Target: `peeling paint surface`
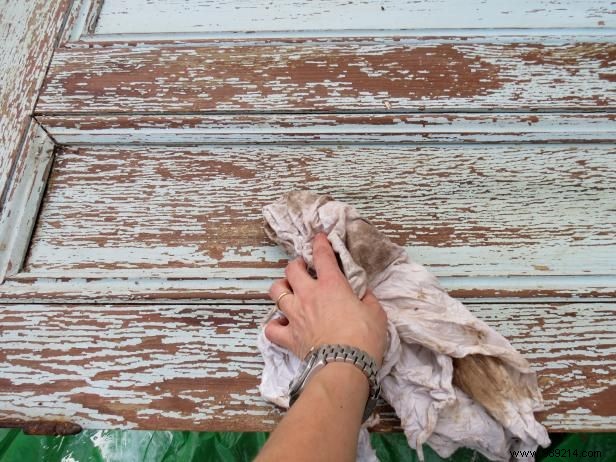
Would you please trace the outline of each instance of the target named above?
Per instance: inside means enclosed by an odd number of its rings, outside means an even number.
[[[8,71],[0,86],[0,191],[0,273],[8,275],[0,287],[0,425],[24,427],[28,432],[67,434],[88,428],[262,431],[274,428],[282,413],[260,399],[257,389],[262,363],[255,344],[258,323],[269,309],[266,292],[273,279],[281,276],[288,257],[268,242],[262,230],[261,207],[291,188],[306,187],[350,203],[436,275],[453,296],[464,299],[472,311],[506,336],[536,368],[547,405],[539,417],[553,431],[616,430],[616,329],[612,321],[616,312],[615,155],[616,35],[612,2],[605,0],[436,1],[279,1],[275,8],[262,1],[88,0],[51,1],[0,2],[1,66]],[[397,429],[398,422],[389,407],[381,406],[381,430]],[[59,43],[42,86],[43,75],[55,42]]]
[[[286,0],[273,2],[264,0],[194,0],[190,2],[179,0],[105,0],[94,33],[98,35],[190,32],[195,33],[224,33],[294,31],[303,31],[316,35],[347,30],[357,31],[390,29],[399,30],[427,29],[476,28],[488,27],[495,28],[604,28],[616,26],[613,4],[606,0],[586,0],[582,2],[574,0],[518,0],[514,2],[503,0],[467,0],[463,2],[452,0],[425,0],[412,2],[396,0],[369,1],[319,0],[302,1]]]
[[[30,238],[34,227],[53,158],[54,144],[42,128],[34,122],[29,128],[22,153],[18,160],[0,215],[0,283],[4,280],[5,276],[17,274],[21,269],[24,257],[30,244]]]
[[[36,99],[52,54],[54,41],[60,29],[69,0],[50,1],[44,0],[30,0],[26,1],[0,0],[0,136],[0,198],[5,190],[20,149],[23,136],[29,126]]]
[[[202,428],[231,429],[238,423],[233,413],[248,408],[246,420],[241,423],[256,429],[262,416],[272,416],[277,412],[260,400],[256,387],[258,375],[262,366],[255,344],[256,332],[255,316],[265,309],[241,307],[183,306],[158,307],[150,306],[135,310],[128,307],[107,306],[102,311],[95,307],[5,306],[0,315],[2,346],[0,369],[2,377],[1,419],[50,419],[61,417],[88,428],[181,428],[189,424]],[[26,340],[22,335],[34,327],[36,332]],[[30,366],[38,370],[33,376]],[[62,338],[62,331],[71,339]]]
[[[422,147],[387,145],[377,146],[298,146],[122,147],[67,147],[58,153],[24,271],[41,277],[84,276],[122,271],[127,276],[155,274],[179,277],[272,277],[288,258],[265,237],[262,224],[261,208],[297,185],[352,203],[384,232],[441,276],[615,274],[613,232],[616,222],[612,209],[616,180],[616,153],[611,145],[525,145]]]
[[[612,43],[569,43],[564,41],[547,44],[489,43],[462,43],[450,44],[428,41],[424,44],[406,44],[401,40],[386,39],[373,43],[349,42],[287,45],[252,45],[170,46],[150,44],[140,46],[66,49],[57,50],[36,113],[183,112],[218,111],[377,111],[381,112],[447,110],[550,110],[606,109],[613,107],[616,84],[613,80],[616,46]]]
[[[0,300],[4,303],[124,303],[181,303],[248,303],[256,301],[269,300],[268,291],[274,280],[284,276],[283,268],[271,269],[271,276],[258,269],[242,274],[227,269],[227,276],[249,276],[244,278],[224,277],[212,277],[210,267],[208,277],[182,277],[160,274],[150,271],[148,277],[143,277],[143,272],[133,271],[133,275],[121,270],[106,273],[105,277],[98,276],[86,277],[67,274],[62,277],[38,277],[31,273],[21,273],[11,276],[0,288]],[[506,275],[498,277],[493,276],[479,277],[439,277],[440,282],[448,291],[451,296],[472,302],[499,303],[504,301],[531,302],[538,300],[542,302],[601,300],[607,302],[616,301],[616,276],[516,276]]]
[[[221,430],[270,430],[281,417],[280,411],[260,398],[257,389],[262,363],[256,344],[257,324],[269,309],[269,305],[153,305],[146,306],[36,305],[5,305],[0,313],[0,422],[61,418],[86,428],[110,428]],[[616,314],[614,304],[535,304],[468,305],[474,313],[504,334],[529,360],[539,373],[546,406],[539,418],[552,430],[566,431],[616,428],[615,413],[608,396],[616,391],[614,354],[616,346],[616,328],[603,322]],[[383,408],[381,430],[391,429],[398,424],[388,408]]]
[[[383,114],[294,114],[292,118],[285,114],[216,114],[188,115],[79,115],[37,116],[38,120],[58,143],[69,145],[78,144],[199,144],[222,143],[230,144],[315,143],[520,143],[554,143],[558,142],[585,143],[591,142],[616,143],[615,123],[616,115],[609,113],[462,113]]]

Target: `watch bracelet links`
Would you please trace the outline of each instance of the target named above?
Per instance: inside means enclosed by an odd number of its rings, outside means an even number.
[[[369,381],[371,391],[376,389],[378,385],[376,377],[378,371],[375,360],[366,352],[358,348],[349,345],[339,344],[325,344],[311,350],[306,357],[309,357],[311,353],[318,356],[322,355],[326,362],[343,362],[352,364],[356,366],[365,374]]]

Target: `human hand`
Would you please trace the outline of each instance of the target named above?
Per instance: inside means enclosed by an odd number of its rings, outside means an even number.
[[[372,356],[380,367],[387,344],[387,316],[374,295],[368,291],[362,301],[354,294],[346,278],[339,268],[334,252],[325,234],[320,233],[313,240],[313,259],[318,279],[313,279],[307,271],[305,262],[299,257],[288,264],[285,270],[286,278],[275,281],[270,290],[270,296],[275,302],[285,292],[291,293],[279,299],[279,307],[285,316],[271,320],[265,327],[265,335],[271,341],[291,351],[300,358],[304,358],[312,347],[324,344],[344,344],[360,348]]]

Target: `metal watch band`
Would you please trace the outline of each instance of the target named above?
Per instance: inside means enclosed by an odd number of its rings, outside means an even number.
[[[372,413],[376,405],[380,391],[380,387],[377,381],[377,374],[378,370],[375,360],[366,352],[358,348],[349,345],[335,344],[325,344],[317,347],[313,347],[306,356],[303,363],[304,367],[290,385],[290,406],[295,402],[310,379],[315,373],[327,364],[331,362],[344,362],[352,364],[359,368],[368,378],[370,386],[370,390],[369,397],[364,412],[362,422],[364,422]]]

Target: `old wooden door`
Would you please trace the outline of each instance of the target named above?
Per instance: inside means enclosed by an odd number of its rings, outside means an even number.
[[[616,285],[614,107],[615,16],[609,1],[438,1],[406,2],[278,1],[76,0],[38,98],[33,128],[8,185],[2,214],[1,360],[0,419],[10,425],[60,420],[91,428],[270,430],[281,414],[259,398],[257,387],[261,364],[255,344],[258,323],[270,307],[265,294],[272,279],[280,277],[287,257],[265,238],[260,208],[291,188],[307,188],[349,202],[438,276],[454,296],[462,298],[476,314],[511,339],[539,371],[547,408],[540,418],[552,430],[616,429],[615,410],[607,398],[614,393],[614,301]],[[397,422],[384,407],[382,429]]]

